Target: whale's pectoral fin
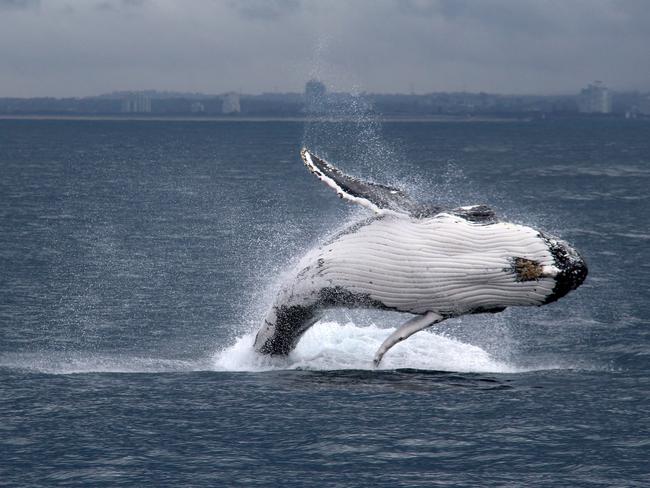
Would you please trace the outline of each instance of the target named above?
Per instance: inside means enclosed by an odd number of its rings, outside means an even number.
[[[443,316],[433,312],[428,312],[424,315],[419,315],[412,318],[402,325],[385,340],[377,351],[374,358],[374,365],[378,366],[386,352],[396,344],[406,339],[417,332],[422,330],[445,319]]]
[[[421,206],[414,202],[400,189],[376,183],[368,182],[345,174],[331,164],[316,156],[306,149],[302,149],[301,156],[308,169],[327,185],[335,190],[340,197],[359,204],[379,213],[385,209],[408,213],[419,213]]]

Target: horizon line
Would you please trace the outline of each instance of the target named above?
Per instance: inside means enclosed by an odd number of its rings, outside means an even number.
[[[0,99],[37,99],[41,98],[58,99],[73,99],[119,97],[134,94],[168,94],[183,97],[190,96],[213,97],[218,98],[232,93],[242,96],[285,95],[304,95],[305,91],[266,91],[254,93],[232,90],[216,93],[150,89],[141,89],[137,90],[116,90],[111,92],[92,95],[68,95],[64,96],[50,95],[34,95],[28,96],[0,95]],[[421,93],[395,92],[374,92],[366,91],[356,92],[336,91],[326,92],[330,94],[361,96],[426,96],[442,94],[454,94],[485,95],[505,97],[566,97],[579,95],[581,91],[573,92],[543,93],[528,92],[524,93],[511,93],[480,91],[458,90],[456,91],[434,91]],[[612,93],[650,93],[650,89],[643,90],[639,89],[613,89],[605,86]]]

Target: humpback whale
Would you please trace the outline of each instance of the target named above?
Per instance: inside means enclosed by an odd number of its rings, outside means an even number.
[[[342,198],[373,210],[373,215],[351,225],[321,244],[301,259],[291,280],[283,284],[256,337],[254,347],[257,352],[268,355],[288,355],[297,344],[302,334],[319,319],[329,307],[364,307],[410,313],[414,316],[395,330],[381,345],[373,358],[376,366],[391,347],[415,333],[444,320],[466,314],[499,312],[510,306],[539,306],[556,301],[583,283],[588,271],[584,259],[568,243],[531,227],[500,221],[491,207],[478,205],[448,209],[416,202],[401,189],[360,179],[349,175],[304,148],[300,156],[308,169]]]

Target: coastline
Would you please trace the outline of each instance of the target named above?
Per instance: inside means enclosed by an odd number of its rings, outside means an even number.
[[[273,116],[206,116],[134,115],[76,115],[54,114],[0,114],[0,120],[42,120],[97,121],[154,121],[165,122],[169,121],[190,122],[255,122],[259,123],[266,122],[358,122],[356,117],[303,117],[289,116],[285,117]],[[372,115],[371,119],[383,122],[406,122],[410,123],[421,122],[451,122],[456,123],[479,122],[531,122],[531,117],[520,118],[510,117],[489,117],[479,116],[475,117],[461,116],[390,116]]]

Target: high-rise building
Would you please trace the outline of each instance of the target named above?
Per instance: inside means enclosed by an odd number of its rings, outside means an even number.
[[[611,95],[608,88],[600,81],[596,81],[582,90],[578,99],[578,108],[581,113],[601,113],[605,114],[611,112]]]
[[[151,113],[151,98],[141,93],[137,93],[130,95],[122,100],[121,111],[125,113]]]

